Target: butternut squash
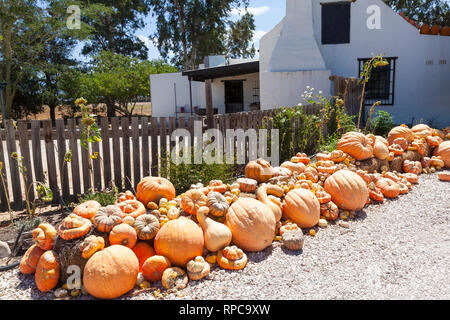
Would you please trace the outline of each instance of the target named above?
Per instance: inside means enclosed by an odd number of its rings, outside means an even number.
[[[209,208],[205,206],[198,208],[197,215],[197,219],[200,225],[203,230],[205,247],[211,252],[215,252],[229,245],[232,238],[232,234],[229,228],[225,225],[221,223],[215,221],[207,217],[207,215],[209,212]]]
[[[284,192],[284,190],[280,187],[276,185],[267,184],[263,184],[258,188],[257,193],[257,199],[262,202],[271,209],[271,210],[274,214],[277,223],[280,220],[282,216],[282,212],[281,201],[280,203],[279,201],[280,205],[278,205],[267,195],[269,194],[273,195],[279,198],[283,196]]]

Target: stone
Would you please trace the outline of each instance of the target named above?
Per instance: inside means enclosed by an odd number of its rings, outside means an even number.
[[[326,228],[328,225],[327,220],[323,219],[320,219],[318,223],[318,226],[322,228]]]
[[[0,241],[0,258],[10,257],[9,256],[11,255],[11,251],[9,245],[5,242],[4,241]]]
[[[55,298],[63,298],[69,295],[68,294],[68,293],[66,289],[62,288],[59,288],[55,290],[54,294]]]
[[[339,227],[340,226],[344,228],[349,228],[349,223],[345,221],[340,221],[339,223]]]

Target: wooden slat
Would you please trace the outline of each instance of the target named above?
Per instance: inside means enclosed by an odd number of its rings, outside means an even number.
[[[22,160],[23,165],[26,170],[25,175],[26,179],[26,183],[24,185],[24,193],[28,191],[28,187],[33,183],[33,178],[32,171],[33,169],[31,163],[31,157],[29,147],[29,141],[27,138],[27,121],[19,120],[17,124],[18,131],[19,135],[19,141],[21,156],[23,157]],[[31,187],[28,194],[30,201],[34,200],[34,189],[35,188]]]
[[[6,210],[8,207],[7,203],[11,197],[9,193],[8,186],[8,181],[7,177],[6,168],[5,157],[3,145],[3,140],[0,140],[0,162],[2,163],[2,167],[0,173],[3,176],[3,180],[5,184],[5,189],[3,183],[0,183],[0,194],[1,206],[2,210]]]
[[[68,119],[69,144],[69,147],[72,153],[72,157],[70,165],[71,166],[72,182],[72,198],[73,200],[77,199],[81,192],[80,166],[79,163],[79,155],[77,135],[77,123],[76,119]]]
[[[11,185],[13,193],[14,201],[13,208],[23,208],[22,197],[22,192],[21,181],[18,163],[17,161],[11,158],[11,154],[17,151],[16,147],[15,130],[12,120],[6,120],[5,123],[6,132],[7,152],[9,159],[10,167]]]
[[[112,135],[113,153],[114,178],[114,183],[120,192],[123,190],[122,176],[121,161],[121,152],[122,154],[121,148],[119,132],[119,119],[115,117],[116,118],[111,118]]]
[[[92,186],[91,185],[91,176],[89,170],[89,157],[90,157],[89,153],[87,149],[81,145],[81,141],[80,140],[81,150],[82,166],[83,186],[83,193],[88,193]],[[79,127],[80,129],[80,134],[82,133],[84,129],[82,124],[81,123]]]
[[[51,120],[46,120],[42,122],[45,135],[45,146],[47,162],[47,169],[49,185],[53,193],[53,203],[59,203],[60,198],[56,168],[55,149],[54,143],[52,135],[52,124]]]
[[[139,132],[139,120],[137,117],[133,117],[132,120],[131,133],[132,137],[133,151],[133,179],[134,177],[133,184],[134,190],[136,190],[137,185],[141,179],[140,161],[141,155],[140,139]]]
[[[100,125],[101,129],[102,141],[102,151],[103,171],[103,175],[105,188],[109,188],[111,185],[112,176],[111,167],[110,141],[109,121],[107,117],[102,117]]]
[[[35,178],[36,181],[44,182],[45,177],[43,170],[42,154],[41,137],[40,139],[41,133],[41,120],[32,120],[31,124],[32,144],[32,149],[33,163]]]
[[[167,126],[165,117],[160,117],[160,146],[161,168],[165,168],[166,169],[168,164],[167,160],[167,154],[168,156],[167,149],[167,133],[166,128]],[[160,174],[161,176],[161,172],[160,170]]]
[[[100,156],[100,143],[98,142],[94,142],[96,143],[92,143],[92,153],[93,155],[97,155],[96,159],[92,159],[93,170],[94,176],[94,182],[95,190],[98,191],[102,190],[101,173],[101,160],[102,160]]]
[[[64,123],[64,119],[57,119],[56,122],[57,135],[56,136],[57,140],[58,162],[58,166],[60,174],[61,185],[62,195],[63,199],[68,199],[70,191],[69,184],[68,170],[67,165],[64,160],[67,151],[65,139],[64,134],[65,130]]]
[[[131,162],[130,153],[130,141],[129,122],[129,118],[125,117],[124,116],[121,120],[122,132],[122,138],[123,150],[124,158],[123,156],[124,164],[124,179],[125,189],[127,190],[131,190],[132,184]]]
[[[152,116],[151,121],[151,156],[152,154],[151,161],[151,176],[157,177],[158,175],[158,138],[159,132],[158,123],[158,119]]]
[[[143,177],[149,176],[150,174],[150,165],[149,134],[149,118],[147,117],[143,117],[141,118],[142,140],[142,163]]]
[[[190,133],[191,143],[191,147],[194,147],[194,118],[193,116],[189,116],[188,121],[188,130]]]

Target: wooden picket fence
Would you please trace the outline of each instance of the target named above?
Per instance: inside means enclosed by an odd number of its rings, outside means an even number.
[[[25,172],[27,185],[33,181],[47,182],[53,192],[55,203],[76,201],[80,195],[91,189],[88,167],[88,151],[80,145],[80,139],[83,129],[79,119],[58,119],[53,127],[51,120],[42,120],[20,121],[6,120],[4,129],[0,129],[0,161],[2,165],[1,174],[3,175],[6,188],[0,182],[0,206],[4,211],[7,207],[6,193],[14,209],[24,209],[26,183],[21,174],[18,161],[11,158],[11,154],[15,152],[23,159],[22,165],[26,168]],[[206,122],[204,118],[194,116],[184,117],[177,118],[133,117],[97,118],[102,138],[101,142],[91,144],[92,153],[98,152],[99,157],[93,161],[94,186],[96,190],[102,190],[114,184],[120,191],[135,189],[141,178],[149,175],[159,176],[161,169],[161,157],[168,153],[172,143],[170,138],[173,131],[180,128],[187,129],[191,134],[194,147],[194,121],[199,120]],[[263,127],[264,118],[269,116],[277,110],[266,110],[214,116],[214,126],[223,132],[227,129],[259,129]],[[319,110],[313,106],[306,106],[303,111],[308,114],[314,114]],[[65,162],[64,157],[69,149],[72,153],[71,162]],[[36,196],[34,188],[30,188],[30,200]],[[267,126],[270,130],[270,120]]]

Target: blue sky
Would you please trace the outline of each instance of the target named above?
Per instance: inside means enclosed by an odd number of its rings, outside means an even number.
[[[272,29],[285,15],[285,4],[286,0],[250,0],[249,11],[254,14],[256,26],[254,38],[255,47],[259,48],[259,40],[264,34]],[[146,20],[147,25],[144,29],[138,30],[135,34],[146,43],[149,49],[149,59],[155,59],[160,58],[158,51],[149,38],[155,31],[155,24],[154,19],[150,15]],[[233,18],[237,19],[239,12],[234,12]]]

